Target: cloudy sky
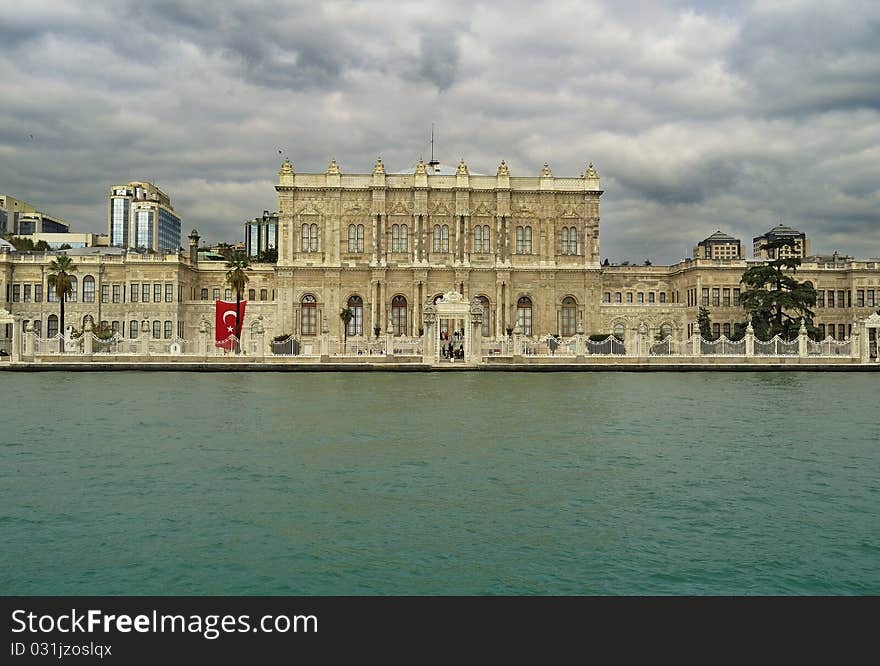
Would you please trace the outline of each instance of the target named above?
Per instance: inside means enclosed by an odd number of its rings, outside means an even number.
[[[56,0],[0,1],[0,190],[69,220],[77,231],[106,232],[106,192],[109,185],[134,179],[152,180],[165,190],[183,218],[185,232],[196,226],[208,241],[240,240],[243,220],[278,207],[274,186],[283,151],[299,172],[322,172],[333,157],[346,172],[368,172],[379,155],[391,170],[407,168],[429,153],[430,126],[435,122],[438,157],[449,164],[464,156],[472,172],[493,173],[504,158],[515,175],[537,175],[546,160],[557,176],[575,176],[594,161],[604,182],[600,254],[613,260],[673,262],[690,255],[694,243],[720,228],[747,242],[779,221],[806,231],[816,251],[880,257],[880,2],[785,0],[769,2],[502,2],[323,2]]]

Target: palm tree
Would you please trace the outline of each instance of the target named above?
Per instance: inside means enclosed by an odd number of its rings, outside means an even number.
[[[237,251],[229,254],[226,261],[226,267],[228,270],[226,274],[226,281],[236,293],[236,323],[235,327],[236,345],[236,354],[240,354],[240,344],[242,325],[242,319],[240,309],[241,295],[250,279],[245,271],[250,270],[250,261],[244,252]]]
[[[60,331],[63,335],[65,328],[65,301],[72,293],[71,274],[75,268],[71,257],[67,255],[60,255],[49,264],[48,286],[55,288],[56,294],[60,302]],[[60,350],[63,354],[64,348],[64,340],[62,336],[60,343]]]
[[[354,312],[350,308],[346,307],[341,310],[340,314],[340,318],[343,322],[344,344],[343,349],[345,352],[347,341],[347,332],[349,323],[354,316]]]

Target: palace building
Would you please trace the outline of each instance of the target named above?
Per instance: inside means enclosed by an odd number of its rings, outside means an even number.
[[[420,163],[408,173],[388,173],[380,158],[370,174],[346,174],[334,160],[324,173],[297,173],[289,160],[282,164],[277,185],[278,213],[252,222],[251,254],[277,245],[277,263],[253,264],[247,294],[246,326],[259,318],[268,335],[312,339],[326,330],[333,338],[343,338],[341,309],[351,309],[348,338],[384,335],[418,337],[424,326],[424,308],[451,290],[482,309],[482,338],[501,340],[516,328],[527,337],[615,334],[627,340],[639,329],[682,340],[693,333],[699,307],[707,307],[717,335],[732,333],[735,323],[743,321],[740,277],[752,260],[743,259],[740,241],[719,232],[702,241],[700,255],[670,266],[600,265],[600,177],[592,164],[578,177],[556,177],[546,163],[536,176],[513,176],[503,160],[494,175],[471,174],[464,160],[450,170]],[[157,254],[87,248],[75,257],[75,292],[66,308],[67,323],[79,328],[86,316],[115,328],[125,337],[137,338],[146,326],[151,338],[192,340],[213,321],[215,299],[235,299],[226,282],[224,262],[199,260],[197,232],[191,233],[189,251],[162,252],[161,237],[133,212],[141,202],[171,209],[167,197],[144,187],[145,196],[138,198],[137,183],[111,187],[109,223],[113,243],[127,247],[156,244]],[[880,260],[806,257],[797,275],[813,283],[820,295],[814,322],[824,334],[839,339],[849,335],[854,321],[880,308]],[[58,333],[58,303],[46,280],[52,253],[18,253],[0,249],[0,295],[4,307],[46,338]],[[800,253],[810,247],[801,232],[777,227],[769,233],[800,233]],[[440,320],[440,330],[457,328],[455,320]]]

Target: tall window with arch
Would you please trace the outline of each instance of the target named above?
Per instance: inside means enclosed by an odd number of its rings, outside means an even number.
[[[350,224],[348,230],[348,253],[364,253],[364,225],[358,225]]]
[[[77,278],[71,275],[70,280],[71,291],[69,295],[66,299],[67,302],[77,302],[78,286]]]
[[[433,240],[432,251],[440,253],[449,253],[449,225],[435,225],[433,231]]]
[[[317,334],[317,304],[316,299],[312,294],[307,294],[301,299],[300,326],[301,335],[306,336],[313,336]]]
[[[482,310],[482,328],[481,335],[484,337],[490,337],[490,312],[491,314],[489,298],[484,295],[479,295],[477,299],[481,306]]]
[[[490,252],[490,227],[487,225],[477,225],[474,229],[474,252],[486,254]]]
[[[516,254],[532,254],[532,230],[531,226],[517,226],[516,231]]]
[[[612,335],[619,340],[624,341],[625,331],[624,323],[618,322],[613,325],[612,331]]]
[[[577,255],[577,250],[578,236],[576,227],[567,227],[563,226],[561,232],[561,254],[566,255]]]
[[[523,296],[518,299],[517,304],[517,322],[522,330],[522,334],[528,336],[532,336],[532,302],[529,297]]]
[[[318,225],[314,223],[312,224],[303,224],[301,228],[301,252],[318,252]]]
[[[567,297],[562,300],[561,319],[560,323],[561,327],[561,336],[569,337],[575,335],[576,331],[577,307],[577,303],[573,297]]]
[[[352,313],[352,317],[348,323],[347,332],[348,336],[363,336],[363,303],[362,298],[358,295],[353,295],[348,299],[347,306]]]
[[[88,275],[83,278],[83,296],[82,301],[85,303],[95,303],[95,281],[94,276]]]
[[[407,331],[407,299],[401,295],[397,295],[392,300],[391,315],[392,313],[392,324],[394,328],[394,336],[406,335]]]
[[[58,334],[59,322],[58,316],[54,314],[48,316],[47,323],[47,337],[52,338]]]
[[[408,228],[406,224],[399,225],[395,223],[392,227],[392,252],[408,252]]]

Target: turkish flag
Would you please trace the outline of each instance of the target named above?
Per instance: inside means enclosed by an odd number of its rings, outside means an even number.
[[[236,302],[216,300],[215,328],[215,346],[231,351],[236,349],[235,337],[238,327],[236,324],[238,315],[243,320],[247,301],[243,300],[240,303],[240,315],[236,314]]]

